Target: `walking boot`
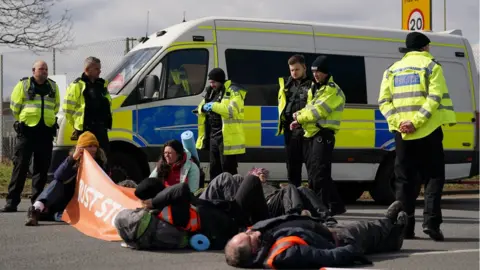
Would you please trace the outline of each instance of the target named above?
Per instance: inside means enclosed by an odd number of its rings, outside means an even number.
[[[26,226],[37,226],[40,214],[40,211],[35,209],[35,207],[34,206],[30,206],[27,213],[27,219],[25,225]]]

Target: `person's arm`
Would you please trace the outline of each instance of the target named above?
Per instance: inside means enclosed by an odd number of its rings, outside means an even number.
[[[64,182],[68,180],[76,175],[79,169],[75,167],[76,161],[71,157],[73,156],[68,156],[60,165],[55,171],[54,174],[54,179],[61,182]]]
[[[436,64],[432,69],[432,73],[429,77],[429,82],[428,95],[425,101],[420,109],[414,116],[412,120],[412,124],[414,125],[415,129],[422,127],[431,117],[435,113],[439,106],[443,97],[443,93],[447,93],[447,87],[445,79],[443,74],[443,70],[440,64]]]
[[[189,188],[192,193],[196,192],[200,187],[199,188],[200,176],[200,171],[197,165],[192,161],[189,162],[191,162],[191,166],[189,170],[187,175],[188,183]]]
[[[294,245],[284,250],[278,254],[271,254],[269,258],[267,258],[267,265],[263,265],[266,267],[280,269],[289,269],[293,268],[298,269],[314,268],[318,269],[322,267],[330,267],[346,265],[352,265],[357,261],[361,261],[365,262],[363,255],[356,252],[354,246],[350,245],[328,249],[320,249],[306,245]],[[272,262],[269,266],[268,262]]]
[[[20,121],[19,116],[21,112],[23,106],[23,102],[25,98],[23,88],[23,83],[21,80],[14,88],[11,95],[10,100],[10,108],[14,117],[16,121]]]
[[[333,112],[339,107],[343,105],[345,101],[343,94],[335,87],[328,85],[321,95],[315,102],[314,104],[307,104],[307,106],[298,112],[296,118],[297,122],[301,125],[307,123],[315,123],[321,119],[325,119]]]
[[[231,95],[230,97],[230,101],[228,105],[218,102],[213,102],[212,109],[212,111],[220,115],[225,118],[232,119],[238,119],[239,114],[240,114],[244,107],[244,101],[241,92],[241,90],[233,90],[235,91],[230,91]]]
[[[385,118],[388,124],[398,129],[400,125],[400,119],[395,108],[393,104],[391,84],[391,80],[388,76],[389,70],[386,70],[383,75],[383,79],[381,83],[379,95],[378,100],[380,110],[382,114]]]
[[[73,127],[74,127],[74,121],[73,116],[75,113],[75,109],[77,105],[78,99],[76,95],[76,91],[77,83],[71,83],[67,88],[62,108],[65,114],[65,117],[68,123]]]
[[[161,210],[165,207],[173,204],[182,203],[190,203],[191,201],[192,195],[187,184],[185,183],[180,183],[172,186],[167,187],[157,194],[152,200],[152,206],[156,209]]]

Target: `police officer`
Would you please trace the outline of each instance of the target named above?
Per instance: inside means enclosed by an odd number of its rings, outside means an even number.
[[[79,135],[85,131],[89,131],[93,133],[99,142],[101,148],[108,154],[110,149],[108,134],[108,129],[112,129],[111,97],[107,89],[108,82],[100,77],[101,67],[101,60],[95,57],[88,57],[84,63],[84,71],[81,76],[75,80],[68,86],[64,101],[63,108],[67,121],[73,126],[74,130],[71,137],[74,141],[78,140]]]
[[[440,227],[442,221],[441,204],[441,196],[445,180],[444,152],[442,143],[443,137],[442,124],[456,124],[456,117],[446,84],[441,65],[436,61],[430,53],[429,38],[424,34],[417,32],[410,32],[406,38],[406,46],[409,51],[402,59],[388,68],[384,73],[378,100],[381,112],[388,122],[389,130],[395,134],[396,151],[395,168],[396,181],[395,186],[397,199],[403,202],[406,212],[409,216],[405,232],[406,239],[415,237],[414,229],[415,221],[414,214],[416,198],[414,192],[417,176],[425,180],[425,203],[423,231],[433,239],[437,241],[443,241],[444,237]]]
[[[210,86],[206,90],[206,94],[203,101],[199,105],[197,111],[199,119],[199,132],[196,145],[197,149],[209,149],[210,153],[210,179],[213,179],[223,172],[228,172],[233,175],[237,174],[237,156],[245,153],[245,139],[243,123],[244,117],[244,102],[246,95],[246,90],[237,85],[233,84],[231,80],[227,80],[224,71],[219,68],[214,68],[209,72],[208,77]]]
[[[303,153],[303,137],[304,133],[302,127],[298,126],[290,131],[290,124],[294,121],[293,114],[305,107],[307,101],[308,91],[313,81],[307,77],[306,71],[305,58],[301,55],[294,55],[288,59],[289,68],[291,76],[286,79],[282,77],[279,80],[278,105],[279,121],[277,135],[284,134],[285,146],[287,157],[287,162],[288,178],[289,182],[297,187],[301,185],[302,177]]]
[[[44,188],[47,180],[53,145],[53,137],[55,137],[57,129],[56,116],[59,110],[59,102],[60,98],[58,86],[54,81],[48,78],[48,65],[43,61],[39,60],[34,63],[32,68],[33,76],[22,78],[15,87],[11,95],[11,101],[10,108],[16,121],[14,127],[17,134],[17,142],[15,148],[15,155],[13,159],[13,169],[11,179],[8,188],[7,202],[3,209],[3,212],[17,212],[17,207],[21,200],[20,196],[23,190],[30,162],[33,153],[32,193],[31,202],[33,203]]]
[[[343,92],[339,86],[335,83],[329,72],[328,58],[325,56],[318,56],[312,64],[311,68],[315,81],[312,85],[308,93],[307,106],[293,115],[294,120],[290,125],[291,131],[301,125],[305,132],[304,152],[306,165],[308,176],[309,187],[315,191],[317,195],[321,197],[324,204],[329,207],[331,216],[337,215],[346,212],[345,207],[340,198],[331,176],[331,167],[334,146],[335,144],[335,134],[339,129],[345,102],[345,97]]]

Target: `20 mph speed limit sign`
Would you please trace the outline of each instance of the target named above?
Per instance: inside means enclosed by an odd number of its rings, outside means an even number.
[[[431,5],[431,0],[402,0],[402,29],[412,31],[427,31],[432,30],[431,23],[432,12]]]
[[[411,31],[420,30],[424,30],[424,17],[422,11],[418,9],[414,9],[410,14],[408,21],[408,30],[413,30]]]

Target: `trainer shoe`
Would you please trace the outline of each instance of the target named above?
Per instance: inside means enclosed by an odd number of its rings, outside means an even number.
[[[436,229],[427,227],[424,227],[423,230],[423,232],[429,236],[429,237],[435,241],[444,241],[444,237],[443,233],[440,229]]]
[[[37,226],[38,224],[38,220],[40,215],[40,211],[35,209],[33,206],[30,206],[27,213],[27,219],[25,225],[26,226]]]
[[[397,219],[398,215],[403,208],[403,205],[401,201],[394,201],[388,208],[386,211],[385,216],[386,217],[392,221],[395,222]]]

